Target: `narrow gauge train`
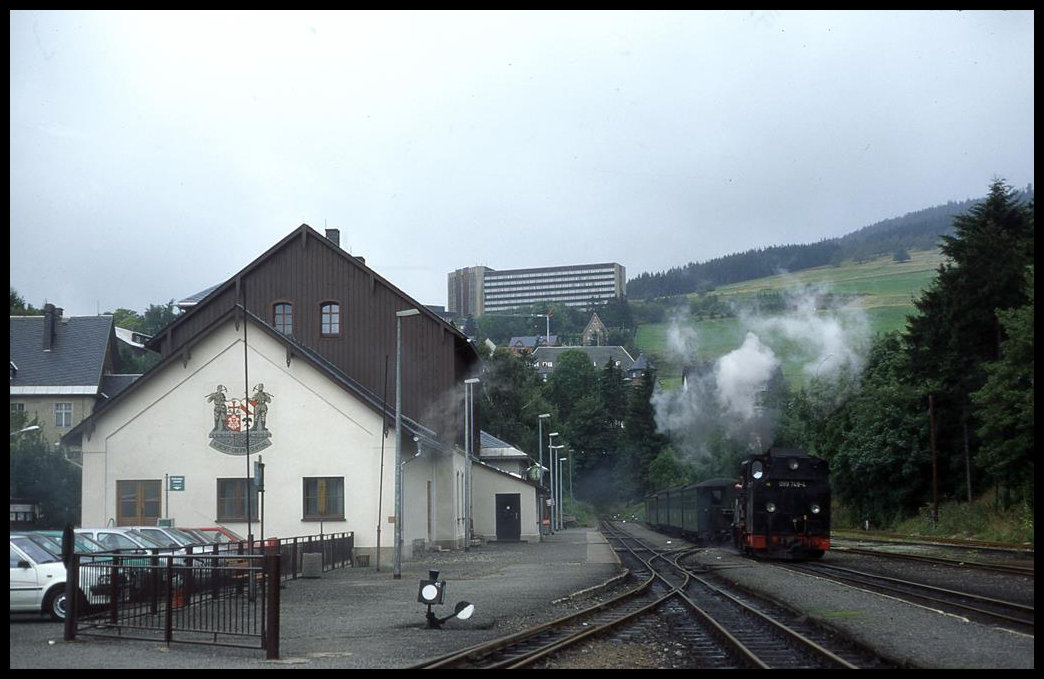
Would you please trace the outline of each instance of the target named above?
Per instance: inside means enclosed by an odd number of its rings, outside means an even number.
[[[645,504],[645,521],[651,528],[707,545],[729,542],[740,552],[753,556],[777,559],[808,559],[821,557],[829,547],[830,515],[830,492],[827,461],[811,457],[801,449],[775,447],[742,462],[738,480],[718,478],[687,486],[664,490],[648,497]]]

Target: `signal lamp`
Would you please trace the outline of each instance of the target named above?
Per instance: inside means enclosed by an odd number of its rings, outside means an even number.
[[[445,582],[438,579],[439,571],[435,570],[429,570],[429,578],[426,580],[421,580],[419,585],[417,602],[429,605],[443,604],[445,586]]]
[[[429,570],[429,577],[419,582],[417,601],[427,606],[426,618],[429,628],[441,628],[442,624],[451,618],[455,617],[461,620],[465,620],[471,617],[475,610],[475,606],[469,602],[461,601],[456,604],[453,613],[441,618],[435,615],[432,610],[432,605],[443,605],[445,592],[445,581],[439,579],[439,570]]]

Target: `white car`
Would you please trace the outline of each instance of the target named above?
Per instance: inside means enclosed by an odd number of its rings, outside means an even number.
[[[85,534],[111,551],[117,551],[124,554],[144,554],[148,553],[159,554],[185,554],[185,550],[181,548],[173,548],[158,542],[138,531],[132,529],[120,527],[121,528],[78,528],[74,530],[78,534]]]
[[[49,615],[54,621],[64,621],[68,610],[68,602],[65,591],[66,581],[66,569],[61,558],[28,535],[10,534],[10,613],[40,613]],[[84,595],[81,587],[81,602],[102,605],[109,603],[108,593],[94,593],[89,596]]]
[[[174,549],[182,549],[191,546],[196,548],[205,544],[193,536],[183,532],[179,529],[171,527],[151,526],[133,526],[129,527],[120,527],[134,530],[143,534],[166,547]]]

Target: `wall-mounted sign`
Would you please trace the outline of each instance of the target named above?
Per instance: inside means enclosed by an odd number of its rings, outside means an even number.
[[[185,491],[185,476],[169,476],[168,490],[173,491]]]

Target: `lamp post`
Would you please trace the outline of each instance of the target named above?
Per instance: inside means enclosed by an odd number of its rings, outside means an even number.
[[[562,509],[562,505],[564,497],[564,486],[563,465],[567,462],[565,457],[558,458],[559,470],[558,502],[556,504],[560,507],[558,516],[559,528],[560,530],[564,529],[564,522]]]
[[[555,468],[555,447],[553,444],[554,438],[558,436],[559,432],[552,432],[548,434],[549,442],[549,460],[548,464],[550,471],[550,500],[551,498],[549,523],[550,531],[553,532],[555,528],[555,517],[556,513],[555,498],[556,471]]]
[[[402,318],[420,314],[419,310],[414,308],[396,312],[397,336],[396,389],[395,425],[396,429],[395,468],[395,513],[394,517],[395,531],[393,579],[401,579],[402,536],[402,473],[402,327]]]
[[[551,445],[552,457],[552,473],[554,480],[552,484],[552,495],[554,498],[554,509],[552,517],[552,527],[556,530],[561,530],[561,519],[562,511],[561,506],[562,480],[562,469],[561,464],[564,458],[559,458],[556,451],[565,447],[564,445]]]
[[[544,462],[542,441],[543,437],[542,430],[542,424],[544,419],[550,418],[550,413],[538,414],[538,437],[539,459],[539,472],[540,470],[539,485],[543,489],[544,479]],[[538,531],[541,536],[545,533],[543,526],[544,506],[540,506],[538,514]],[[541,504],[546,505],[546,503]]]
[[[571,503],[574,501],[573,488],[573,474],[572,455],[574,451],[570,448],[568,455],[569,482],[569,487]]]
[[[465,385],[465,505],[465,552],[470,551],[470,546],[472,535],[472,464],[474,420],[473,405],[474,401],[473,386],[480,382],[480,378],[469,378],[464,381]]]
[[[17,431],[9,433],[12,438],[20,434],[38,430],[41,428],[39,425],[30,425]]]

